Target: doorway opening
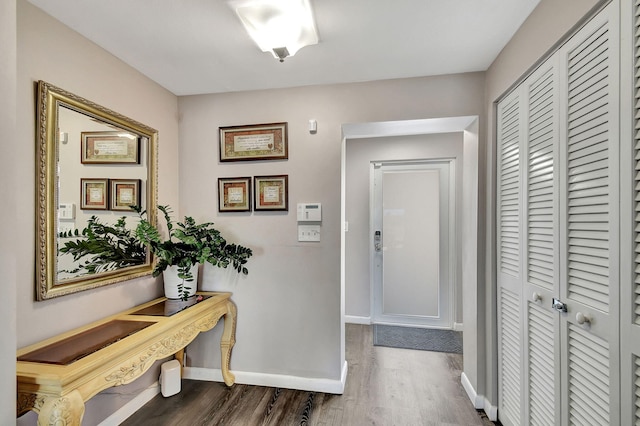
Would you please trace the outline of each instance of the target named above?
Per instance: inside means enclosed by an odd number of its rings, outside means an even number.
[[[460,244],[456,262],[459,273],[457,279],[461,283],[457,308],[461,321],[459,325],[463,332],[464,350],[464,370],[461,380],[474,406],[478,407],[478,396],[475,392],[479,379],[478,374],[484,360],[479,358],[482,342],[478,337],[479,333],[484,333],[484,325],[482,317],[483,301],[478,300],[478,182],[479,172],[478,139],[478,116],[464,116],[433,119],[347,124],[342,126],[341,183],[341,357],[346,371],[345,350],[345,322],[371,324],[372,320],[369,272],[369,245],[372,239],[369,233],[368,200],[370,191],[347,191],[347,181],[354,180],[354,168],[347,158],[347,149],[368,141],[378,141],[386,145],[386,153],[394,153],[396,160],[409,160],[397,143],[397,137],[416,138],[437,136],[441,139],[457,138],[460,142],[462,154],[456,164],[459,175],[460,202],[459,206],[460,224],[458,232]],[[364,204],[367,208],[364,219],[359,215],[355,218],[347,217],[347,206],[351,203]],[[350,271],[363,261],[367,272],[353,276]],[[362,226],[362,220],[366,223],[364,240],[352,238]],[[451,158],[451,155],[433,155],[425,158],[438,159]],[[369,173],[365,172],[365,179],[368,185]],[[364,296],[357,291],[364,289]],[[353,250],[360,255],[352,256]],[[364,261],[360,260],[364,251]],[[369,160],[364,167],[369,167]]]

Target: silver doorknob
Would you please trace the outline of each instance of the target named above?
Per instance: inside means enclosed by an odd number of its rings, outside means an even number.
[[[576,322],[581,325],[586,323],[590,324],[591,320],[590,316],[586,315],[581,312],[577,312],[576,317]]]

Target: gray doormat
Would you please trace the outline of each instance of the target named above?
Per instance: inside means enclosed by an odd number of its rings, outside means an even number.
[[[462,354],[462,332],[450,330],[419,328],[404,327],[375,324],[373,327],[373,342],[375,346],[381,346],[399,348]]]

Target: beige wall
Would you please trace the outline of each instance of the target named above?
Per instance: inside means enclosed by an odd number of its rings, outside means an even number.
[[[16,192],[26,187],[12,184],[17,168],[14,160],[16,150],[16,5],[14,0],[0,2],[0,74],[0,92],[2,96],[0,107],[0,134],[4,135],[0,143],[0,198],[3,202],[3,207],[0,211],[0,222],[10,225],[0,227],[0,270],[3,278],[2,293],[0,300],[0,313],[2,313],[3,328],[0,339],[0,381],[2,385],[0,392],[0,424],[13,424],[15,416],[15,375],[16,313],[15,305],[16,297],[16,255],[13,249],[13,242],[18,234],[13,224],[17,219]]]
[[[495,196],[494,192],[495,184],[495,129],[494,102],[532,67],[570,31],[594,7],[603,1],[593,0],[542,0],[537,7],[502,51],[487,71],[485,98],[487,112],[486,131],[486,169],[491,172],[487,175],[487,197],[485,201],[487,206],[486,233],[486,287],[485,302],[487,324],[495,324],[495,252],[494,247]],[[497,340],[493,327],[487,327],[486,369],[479,379],[480,385],[478,390],[497,405],[497,374],[495,369],[497,360]],[[486,382],[486,389],[481,385]]]
[[[21,272],[17,279],[17,346],[21,347],[149,300],[162,292],[160,281],[149,277],[126,282],[41,302],[35,302],[34,265],[35,182],[34,81],[43,80],[159,130],[159,198],[161,202],[178,205],[177,186],[178,123],[177,112],[177,97],[78,34],[64,26],[24,0],[17,0],[17,136],[11,139],[14,144],[11,160],[16,167],[10,179],[2,182],[14,182],[19,190],[15,196],[15,204],[19,209],[18,217],[5,219],[8,228],[15,229],[17,238],[12,240],[11,249],[17,257],[17,270]],[[85,416],[87,424],[95,424],[137,393],[137,389],[148,386],[149,380],[134,383],[132,388],[118,388],[100,395],[89,402]],[[30,413],[19,420],[32,425],[34,416]]]
[[[233,290],[239,314],[236,346],[233,358],[233,368],[242,371],[338,380],[341,372],[340,285],[340,183],[342,124],[473,115],[482,115],[483,72],[458,75],[262,91],[181,97],[179,101],[181,118],[180,129],[180,206],[182,211],[200,219],[211,219],[237,240],[252,247],[255,253],[249,264],[250,275],[233,284],[205,281],[206,287]],[[216,187],[218,177],[267,175],[288,173],[290,211],[286,213],[217,214]],[[218,126],[276,122],[289,122],[289,159],[284,161],[218,163]],[[323,217],[320,243],[297,243],[295,206],[300,202],[321,202]],[[189,356],[195,364],[215,368],[219,362],[215,343],[218,336],[216,332],[201,337],[189,349]],[[308,119],[317,119],[318,133],[310,134],[307,130]],[[356,309],[349,303],[346,314]]]

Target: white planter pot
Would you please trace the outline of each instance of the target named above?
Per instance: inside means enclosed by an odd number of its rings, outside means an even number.
[[[189,297],[195,294],[197,290],[198,274],[198,264],[194,264],[190,270],[194,280],[190,281],[186,281],[179,277],[178,276],[178,266],[171,266],[164,270],[163,273],[164,288],[165,296],[169,299],[182,299],[182,292],[179,291],[180,285],[184,288],[188,288],[188,297]]]

